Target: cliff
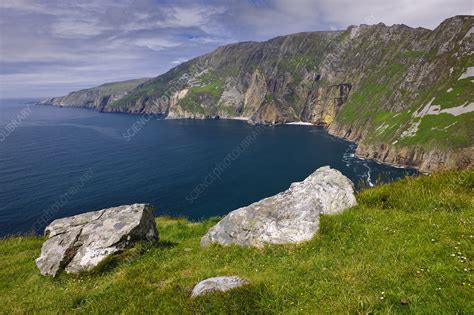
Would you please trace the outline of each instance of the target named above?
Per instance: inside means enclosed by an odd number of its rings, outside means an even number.
[[[135,79],[131,80],[109,83],[104,84],[97,87],[72,92],[63,97],[54,97],[46,99],[40,102],[40,104],[61,106],[68,107],[80,107],[91,108],[101,110],[106,107],[111,103],[127,95],[127,93],[146,81],[149,79]]]
[[[474,121],[473,85],[474,67],[473,46],[474,16],[456,16],[443,22],[434,30],[397,25],[387,26],[383,24],[352,26],[344,31],[302,33],[279,37],[263,42],[245,42],[221,47],[210,53],[186,62],[157,77],[144,82],[120,97],[116,97],[98,106],[93,101],[94,107],[110,112],[149,113],[165,115],[170,118],[247,118],[252,123],[277,124],[300,121],[326,126],[330,133],[359,143],[357,154],[364,157],[373,158],[383,162],[415,167],[427,172],[448,168],[464,168],[473,165]],[[77,101],[77,106],[91,107],[91,101]],[[55,102],[65,102],[62,97]]]

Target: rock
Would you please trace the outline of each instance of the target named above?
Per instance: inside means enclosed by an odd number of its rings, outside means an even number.
[[[194,287],[192,293],[191,297],[195,297],[207,294],[213,292],[218,291],[225,292],[235,288],[243,286],[248,284],[248,282],[236,276],[224,276],[222,277],[216,277],[207,279],[200,282]]]
[[[55,220],[45,230],[45,234],[48,238],[43,244],[40,257],[35,261],[42,275],[56,276],[63,268],[69,273],[76,273],[93,269],[108,257],[129,247],[139,240],[158,240],[158,234],[152,206],[147,204],[134,204],[110,208]]]
[[[262,247],[265,243],[273,244],[296,243],[312,239],[319,227],[319,220],[320,214],[331,214],[338,213],[345,209],[356,205],[356,199],[354,195],[353,183],[338,171],[327,166],[320,168],[301,182],[292,183],[289,189],[285,191],[242,208],[232,211],[213,227],[209,231],[201,240],[201,245],[205,246],[215,242],[224,245],[237,244],[235,245]]]
[[[123,81],[119,82],[107,83],[100,86],[89,89],[85,89],[69,93],[67,96],[49,98],[42,101],[38,104],[45,105],[52,105],[64,107],[81,107],[92,108],[102,110],[108,105],[114,101],[126,96],[128,93],[139,85],[147,81],[148,77],[143,79],[139,79]]]
[[[401,299],[400,302],[401,305],[405,306],[409,305],[409,301],[405,299]]]

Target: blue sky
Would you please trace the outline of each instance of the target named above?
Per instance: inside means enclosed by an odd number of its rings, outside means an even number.
[[[280,35],[304,31],[344,29],[353,24],[374,24],[382,22],[388,25],[402,23],[415,27],[419,26],[434,29],[443,19],[459,14],[474,14],[474,0],[400,0],[396,1],[374,0],[244,0],[240,1],[138,0],[98,0],[94,1],[76,0],[0,0],[0,97],[57,96],[75,90],[108,82],[159,75],[181,62],[213,50],[217,47],[228,43],[251,40],[261,41]]]

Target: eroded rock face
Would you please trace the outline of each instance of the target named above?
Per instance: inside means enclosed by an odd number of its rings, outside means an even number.
[[[89,270],[95,267],[109,256],[133,245],[138,240],[158,240],[158,234],[152,206],[147,204],[133,204],[110,208],[55,220],[45,229],[45,233],[48,238],[43,244],[40,257],[35,262],[42,275],[56,276],[63,268],[69,273],[76,273]]]
[[[85,89],[72,92],[65,96],[61,97],[54,97],[43,100],[40,104],[70,107],[82,107],[91,108],[108,111],[113,111],[106,107],[114,101],[126,96],[130,91],[147,81],[149,79],[145,78],[143,79],[138,79],[104,84],[100,86],[89,89]],[[129,110],[130,112],[134,112],[133,110]]]
[[[201,245],[205,246],[215,242],[224,245],[237,244],[235,245],[261,247],[265,244],[274,244],[295,243],[310,240],[318,230],[320,214],[331,214],[338,213],[357,204],[352,182],[338,171],[326,166],[319,169],[301,182],[292,183],[289,189],[278,194],[247,206],[233,211],[223,218],[218,224],[211,228],[201,240]]]
[[[216,277],[207,279],[200,282],[194,287],[191,296],[195,297],[207,294],[212,292],[219,291],[223,292],[228,291],[232,289],[246,285],[248,282],[236,276],[226,276],[222,277]]]

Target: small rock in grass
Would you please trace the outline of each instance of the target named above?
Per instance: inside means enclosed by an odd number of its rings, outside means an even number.
[[[207,279],[200,282],[194,287],[191,296],[192,298],[206,294],[217,291],[225,292],[235,288],[243,286],[248,284],[248,282],[236,276],[223,276],[221,277],[216,277]]]

